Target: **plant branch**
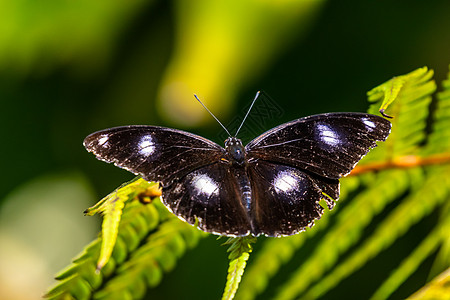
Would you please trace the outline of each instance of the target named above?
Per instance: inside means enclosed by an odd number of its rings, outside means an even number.
[[[389,169],[396,169],[411,168],[419,166],[442,164],[450,163],[450,153],[446,153],[440,154],[433,155],[426,157],[421,157],[417,155],[412,155],[402,156],[395,159],[389,161],[377,162],[370,163],[360,166],[356,166],[348,176],[354,176],[359,175],[365,173],[384,170]]]

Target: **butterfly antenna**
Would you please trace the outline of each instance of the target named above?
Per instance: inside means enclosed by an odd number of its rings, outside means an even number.
[[[243,125],[251,110],[255,102],[259,96],[260,95],[260,91],[258,91],[255,96],[248,111],[247,112],[241,124],[237,130],[235,136],[236,137]]]
[[[230,137],[231,135],[224,125],[220,122],[216,116],[205,106],[197,96],[197,95],[194,94],[194,96],[200,103],[211,115],[221,126],[226,132]]]

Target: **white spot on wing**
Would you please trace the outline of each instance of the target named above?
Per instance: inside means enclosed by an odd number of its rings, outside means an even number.
[[[279,173],[278,173],[274,180],[272,184],[273,184],[277,193],[281,192],[288,193],[294,190],[298,190],[298,179],[296,175],[293,172],[289,171],[283,171]]]
[[[219,191],[218,190],[218,186],[217,182],[205,174],[198,174],[194,176],[192,180],[192,184],[195,190],[198,194],[203,194],[209,197],[214,194],[214,195],[218,195]]]
[[[139,149],[139,153],[145,156],[150,156],[155,150],[155,145],[153,141],[152,136],[148,135],[142,137],[138,145]]]
[[[366,129],[369,131],[370,131],[374,130],[376,126],[375,123],[367,118],[363,118],[362,120],[365,125]]]
[[[107,143],[109,139],[109,136],[107,135],[102,135],[98,140],[98,145],[101,146],[107,146]]]
[[[327,125],[323,124],[319,124],[318,123],[317,128],[319,134],[319,138],[325,143],[332,146],[336,146],[341,143],[340,142],[339,135],[331,128]]]

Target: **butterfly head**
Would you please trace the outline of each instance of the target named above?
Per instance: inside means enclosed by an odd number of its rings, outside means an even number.
[[[234,137],[230,137],[226,139],[225,144],[225,148],[227,152],[230,156],[232,163],[243,164],[245,160],[245,149],[240,139]]]

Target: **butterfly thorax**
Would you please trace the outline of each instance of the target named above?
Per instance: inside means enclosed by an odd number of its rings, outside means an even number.
[[[241,165],[244,164],[245,160],[245,149],[243,145],[241,140],[234,137],[229,137],[225,142],[225,148],[230,157],[232,164],[237,164]]]

